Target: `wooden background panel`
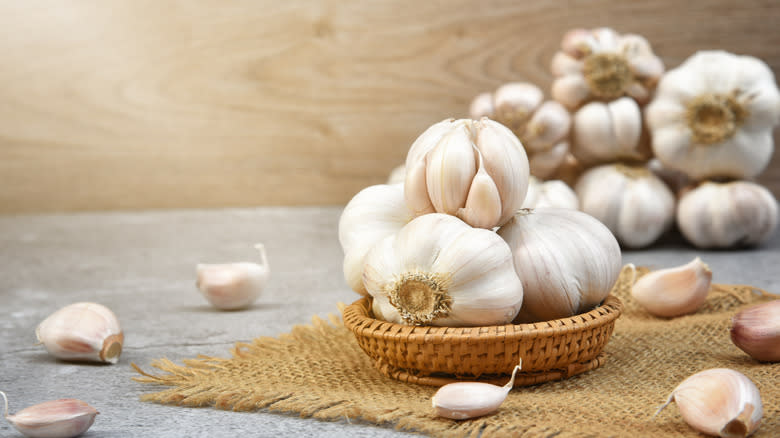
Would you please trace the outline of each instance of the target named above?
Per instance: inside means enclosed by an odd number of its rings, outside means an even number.
[[[549,88],[548,65],[563,33],[569,28],[605,26],[646,35],[668,67],[676,66],[696,50],[716,48],[757,56],[767,62],[777,75],[780,70],[780,3],[773,1],[556,1],[409,1],[312,0],[308,1],[159,1],[143,0],[22,2],[3,0],[0,9],[0,213],[20,212],[269,205],[343,204],[362,187],[384,181],[391,168],[403,161],[408,146],[427,126],[444,118],[465,116],[471,97],[508,81],[527,80]],[[780,159],[777,155],[760,180],[780,196]]]

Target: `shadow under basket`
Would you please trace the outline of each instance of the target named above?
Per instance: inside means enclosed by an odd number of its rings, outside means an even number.
[[[344,325],[355,334],[359,347],[374,361],[375,367],[384,375],[405,382],[439,386],[456,381],[475,380],[503,385],[522,357],[522,370],[516,375],[515,386],[525,386],[562,379],[600,367],[605,361],[603,349],[612,333],[615,321],[622,311],[622,302],[610,294],[602,304],[591,311],[570,317],[530,324],[512,324],[496,326],[465,327],[410,326],[378,320],[373,317],[370,298],[365,297],[343,308]]]

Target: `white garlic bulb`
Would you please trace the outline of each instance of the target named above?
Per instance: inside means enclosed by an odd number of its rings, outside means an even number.
[[[349,286],[355,291],[363,295],[367,295],[362,279],[364,259],[369,250],[380,240],[396,233],[413,218],[412,214],[406,206],[403,184],[377,185],[368,187],[362,190],[351,199],[341,214],[339,222],[339,241],[345,254],[343,266],[344,276]]]
[[[712,273],[708,266],[697,256],[692,262],[681,266],[652,271],[639,279],[632,287],[631,293],[635,300],[651,314],[662,317],[674,317],[696,312],[706,300],[711,285]]]
[[[415,325],[457,326],[478,326],[508,324],[516,316],[523,302],[523,287],[515,271],[509,246],[494,232],[471,227],[453,216],[435,213],[417,217],[395,234],[384,239],[371,249],[366,257],[363,277],[365,286],[374,301],[375,315],[391,322]]]
[[[648,105],[645,117],[651,133],[653,154],[666,166],[683,172],[695,180],[719,177],[742,179],[755,177],[767,166],[773,151],[772,128],[780,122],[780,95],[771,69],[761,60],[748,56],[739,56],[721,51],[702,51],[688,58],[681,66],[666,73],[660,83],[654,100]]]
[[[673,223],[675,208],[675,197],[669,188],[657,177],[644,167],[619,164],[612,164],[591,168],[583,174],[575,187],[575,191],[580,199],[580,210],[591,215],[606,225],[624,246],[634,248],[644,247],[656,241]]]
[[[575,210],[552,208],[539,208],[519,211],[512,220],[498,230],[498,234],[508,243],[513,255],[514,265],[523,285],[524,296],[523,305],[516,320],[520,322],[538,322],[571,316],[590,310],[600,304],[609,294],[619,275],[622,265],[620,248],[615,238],[605,226],[591,216]]]
[[[676,387],[666,402],[658,411],[656,415],[673,401],[675,401],[685,422],[698,431],[708,435],[732,438],[749,436],[758,429],[763,415],[763,407],[759,391],[753,382],[743,374],[731,369],[717,368],[703,371],[690,376]]]
[[[547,207],[577,209],[579,208],[579,202],[576,193],[564,182],[559,180],[543,181],[531,176],[529,180],[529,185],[527,195],[522,208],[529,209]]]
[[[246,308],[256,301],[268,280],[270,273],[270,268],[268,264],[265,249],[261,243],[254,246],[261,253],[261,263],[244,262],[213,264],[197,264],[196,269],[197,278],[196,286],[208,301],[216,308],[226,310],[232,310]]]
[[[11,425],[26,437],[35,438],[68,438],[80,436],[90,428],[94,421],[98,411],[87,403],[76,399],[62,399],[45,402],[25,408],[13,415],[8,415],[8,401],[5,393],[0,392],[5,402],[5,418]]]
[[[642,141],[642,118],[640,108],[633,99],[625,97],[606,103],[592,102],[579,109],[574,115],[572,129],[573,133],[571,152],[582,163],[589,166],[600,163],[619,161],[642,161],[648,158],[650,154],[647,142]]]
[[[397,184],[402,184],[404,181],[406,172],[404,163],[390,170],[391,172],[388,177],[386,184],[390,185]]]
[[[509,382],[502,387],[482,382],[456,382],[444,385],[438,390],[432,398],[432,405],[437,415],[447,418],[459,420],[483,416],[497,410],[506,398],[509,392],[513,388],[516,374],[521,368],[521,364],[514,368]]]
[[[695,246],[702,248],[726,248],[745,245],[756,245],[768,240],[778,225],[778,202],[766,188],[752,182],[740,181],[721,183],[707,181],[681,195],[677,212],[677,224],[684,237]]]
[[[780,298],[773,301],[751,306],[739,312],[733,317],[730,332],[731,338],[734,344],[753,358],[760,361],[775,362],[780,362]]]
[[[632,34],[619,34],[610,28],[598,28],[593,30],[579,29],[571,30],[564,35],[561,46],[561,50],[554,55],[551,68],[553,74],[556,78],[552,85],[552,97],[570,109],[575,109],[586,102],[594,100],[609,101],[628,95],[642,105],[647,102],[664,70],[663,62],[654,54],[650,45],[644,37]]]
[[[456,216],[472,226],[489,229],[505,223],[522,204],[527,189],[529,170],[527,156],[521,143],[509,129],[497,122],[484,118],[478,121],[467,119],[456,120],[448,119],[431,126],[414,142],[408,153],[406,162],[405,197],[407,204],[415,216],[435,212],[444,213]]]
[[[117,363],[122,350],[124,337],[117,318],[111,310],[100,304],[88,302],[80,302],[63,307],[46,318],[36,327],[36,336],[51,355],[63,360]]]

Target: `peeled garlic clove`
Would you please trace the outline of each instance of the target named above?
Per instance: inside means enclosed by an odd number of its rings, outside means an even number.
[[[740,372],[731,369],[719,368],[702,371],[689,377],[676,387],[666,402],[658,411],[656,415],[673,401],[675,401],[685,422],[698,431],[709,435],[732,438],[749,436],[758,429],[763,415],[763,408],[759,391],[753,382]]]
[[[442,386],[435,394],[432,399],[432,405],[437,415],[447,418],[459,420],[482,416],[497,410],[506,398],[514,383],[516,373],[521,369],[521,365],[517,365],[514,369],[510,380],[504,387],[480,382],[460,382],[452,383]]]
[[[489,92],[485,92],[477,95],[472,101],[469,108],[469,114],[472,119],[478,119],[484,117],[493,117],[495,110],[493,99],[493,94]]]
[[[198,264],[196,268],[197,272],[197,287],[211,304],[218,309],[229,310],[239,309],[247,307],[255,301],[262,291],[269,277],[269,268],[264,247],[261,243],[255,246],[261,253],[261,264],[246,262],[219,264]]]
[[[46,402],[28,407],[12,415],[8,415],[8,401],[4,392],[0,391],[5,401],[5,418],[10,424],[26,437],[37,438],[67,438],[79,436],[88,430],[93,423],[98,411],[88,404],[80,400],[74,399],[62,399]]]
[[[78,361],[82,360],[112,363],[117,363],[122,350],[122,346],[124,338],[118,321],[114,313],[106,307],[96,303],[86,302],[81,302],[66,306],[53,313],[38,325],[36,329],[36,336],[50,354],[60,359]]]
[[[732,319],[732,325],[730,330],[731,338],[734,344],[753,358],[760,361],[775,362],[780,362],[780,299],[749,307],[737,313]]]
[[[674,317],[696,312],[705,301],[710,289],[712,273],[708,266],[697,256],[693,261],[681,266],[653,271],[640,278],[632,287],[632,296],[651,314],[662,317]]]

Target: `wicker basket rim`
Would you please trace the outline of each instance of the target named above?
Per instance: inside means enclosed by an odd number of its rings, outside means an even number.
[[[534,323],[497,325],[491,326],[464,327],[415,326],[392,323],[376,319],[371,316],[370,297],[363,297],[345,307],[343,313],[345,326],[352,331],[363,336],[388,339],[396,339],[402,335],[406,341],[430,342],[432,337],[443,337],[453,341],[478,337],[482,342],[494,338],[505,340],[558,336],[608,324],[615,320],[622,313],[622,302],[611,293],[600,305],[590,311],[564,318]]]

